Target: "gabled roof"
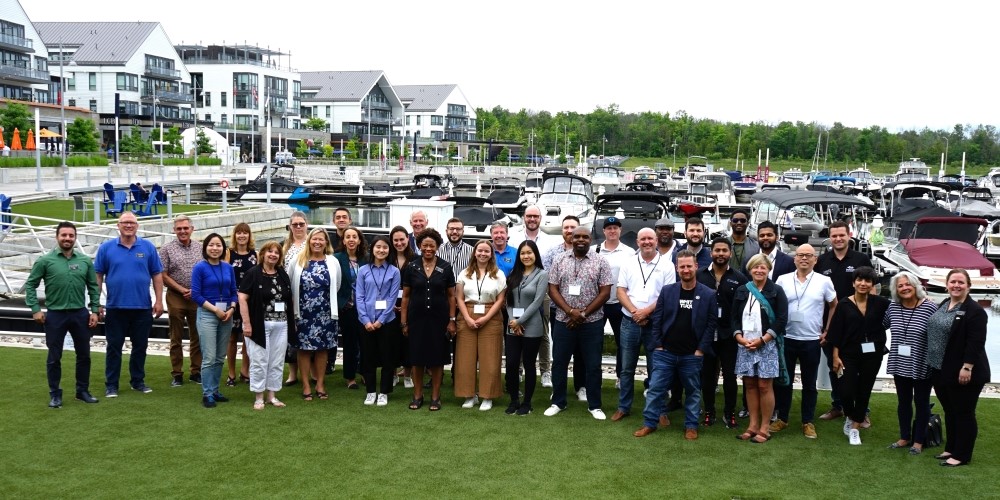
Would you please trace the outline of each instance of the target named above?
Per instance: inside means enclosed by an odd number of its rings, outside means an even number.
[[[57,47],[61,40],[64,48],[76,48],[73,61],[81,65],[124,64],[130,60],[142,44],[160,24],[155,22],[33,22],[34,25],[47,48]]]
[[[407,107],[407,111],[426,111],[431,112],[436,111],[441,108],[445,101],[458,86],[454,84],[446,84],[442,85],[405,85],[393,86],[399,98],[404,102],[410,101]]]
[[[303,90],[318,90],[317,94],[309,100],[330,101],[361,102],[384,74],[379,70],[369,70],[365,71],[333,71],[301,72],[301,86]]]

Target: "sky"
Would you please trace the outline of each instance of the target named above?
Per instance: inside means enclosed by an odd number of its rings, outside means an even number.
[[[299,71],[382,70],[392,85],[457,84],[474,108],[586,113],[615,104],[620,112],[686,113],[690,116],[742,123],[796,121],[864,128],[875,124],[894,132],[910,129],[952,129],[955,124],[996,125],[1000,120],[1000,99],[996,99],[995,25],[1000,3],[959,0],[937,3],[889,0],[660,2],[631,0],[570,2],[551,0],[485,2],[465,0],[264,3],[223,0],[173,0],[169,2],[141,2],[133,0],[19,0],[32,21],[160,21],[173,44],[248,43],[292,53],[284,63]]]

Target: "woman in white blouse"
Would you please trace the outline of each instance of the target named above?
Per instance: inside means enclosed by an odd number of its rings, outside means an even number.
[[[485,411],[492,409],[493,400],[503,395],[500,373],[503,344],[503,323],[501,311],[504,305],[504,292],[506,288],[506,277],[497,267],[492,244],[487,240],[481,240],[474,246],[472,258],[468,267],[458,276],[456,293],[459,316],[457,324],[457,337],[453,369],[456,396],[467,398],[462,408],[472,408],[482,398],[480,410]],[[479,370],[479,392],[476,391],[477,363]]]

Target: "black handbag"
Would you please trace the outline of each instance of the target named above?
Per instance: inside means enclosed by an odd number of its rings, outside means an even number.
[[[932,414],[928,423],[928,427],[925,440],[924,447],[933,447],[942,445],[943,443],[942,420],[940,414]]]

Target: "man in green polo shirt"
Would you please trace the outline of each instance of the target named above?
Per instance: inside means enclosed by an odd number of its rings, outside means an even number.
[[[48,351],[46,366],[50,395],[49,407],[58,408],[62,406],[61,373],[61,360],[65,335],[68,331],[72,337],[76,353],[76,399],[88,403],[98,403],[97,399],[89,393],[89,380],[91,364],[90,351],[90,329],[97,326],[98,318],[100,290],[92,260],[85,254],[75,251],[76,228],[73,223],[63,221],[56,228],[58,247],[36,260],[25,286],[26,305],[31,308],[34,320],[44,326]],[[42,312],[37,296],[37,287],[44,280],[47,312]]]

